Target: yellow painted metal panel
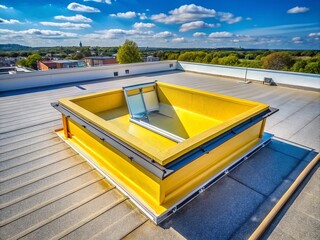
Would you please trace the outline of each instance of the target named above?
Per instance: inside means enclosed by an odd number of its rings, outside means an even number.
[[[165,206],[169,207],[170,206],[189,193],[194,189],[210,178],[224,169],[236,159],[242,156],[250,149],[257,144],[259,140],[258,136],[262,125],[261,121],[253,126],[209,152],[209,153],[202,156],[166,178],[163,182],[163,188],[165,192]]]
[[[170,147],[177,144],[171,140],[138,125],[134,123],[130,122],[130,117],[128,113],[124,114],[127,110],[123,108],[117,108],[119,109],[114,109],[110,111],[102,112],[98,113],[97,115],[104,119],[106,119],[111,126],[112,124],[114,128],[118,127],[127,132],[131,136],[140,140],[152,146],[157,146],[158,151],[164,151]],[[109,116],[114,116],[112,118]]]
[[[163,180],[159,179],[140,166],[128,159],[128,158],[108,144],[104,143],[81,126],[69,120],[68,124],[72,137],[68,140],[80,150],[85,152],[91,156],[97,166],[104,171],[115,181],[133,197],[141,203],[156,215],[160,215],[175,204],[178,201],[204,182],[225,168],[251,148],[257,144],[259,134],[262,123],[261,121],[244,132],[229,140],[215,149],[180,169],[173,174]]]
[[[96,112],[104,111],[120,107],[127,105],[125,99],[123,95],[122,89],[117,89],[119,90],[107,91],[103,93],[86,95],[82,97],[78,98],[71,99],[71,101],[84,109],[85,109],[93,113],[98,113]]]
[[[150,122],[163,129],[186,139],[180,143],[175,142],[130,121],[130,118],[122,90],[107,91],[102,93],[87,95],[69,99],[60,99],[60,103],[81,117],[92,123],[164,166],[205,143],[217,137],[267,109],[268,105],[177,86],[157,82],[157,91],[160,101],[158,114],[150,114]],[[139,202],[156,215],[160,215],[177,202],[203,183],[224,169],[258,143],[263,133],[265,123],[264,119],[195,160],[184,166],[162,180],[153,175],[147,170],[133,161],[110,145],[104,142],[87,130],[69,118],[63,117],[64,129],[64,135],[69,138],[66,140],[91,157],[98,167],[104,171],[119,185]],[[146,92],[152,90],[148,88]]]
[[[160,186],[161,180],[153,175],[121,153],[108,144],[104,143],[81,126],[69,119],[69,131],[72,132],[72,136],[68,141],[72,142],[72,144],[77,146],[80,151],[84,151],[94,159],[96,165],[105,172],[133,197],[148,206],[150,211],[152,211],[157,215],[166,210],[159,203],[163,200],[163,196],[161,196]]]
[[[223,133],[242,122],[259,113],[267,109],[268,105],[220,95],[163,83],[157,83],[157,90],[159,94],[160,102],[160,107],[171,103],[171,114],[176,116],[177,121],[180,125],[178,130],[186,140],[178,144],[161,136],[147,136],[144,128],[136,126],[136,124],[129,122],[122,124],[124,119],[128,119],[126,115],[120,116],[117,120],[111,119],[104,119],[98,116],[107,116],[107,111],[117,112],[116,109],[127,108],[124,98],[123,91],[118,89],[97,94],[92,94],[70,99],[61,99],[59,102],[91,122],[95,123],[100,127],[142,152],[162,165],[166,165],[178,157]],[[230,118],[221,120],[220,114],[224,114]],[[116,122],[116,124],[111,123]]]
[[[245,112],[257,106],[262,104],[250,101],[227,96],[202,91],[179,86],[179,87],[169,84],[159,82],[157,85],[158,94],[159,96],[160,102],[187,110],[194,113],[215,119],[221,121],[225,121],[229,119]],[[263,105],[266,107],[268,105]]]

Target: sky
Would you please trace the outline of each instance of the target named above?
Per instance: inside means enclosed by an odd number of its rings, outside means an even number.
[[[141,47],[190,48],[221,48],[226,47],[264,49],[320,49],[320,0],[189,0],[63,0],[0,0],[0,44],[12,43],[35,47],[56,46],[78,46],[81,40],[83,46],[119,46],[127,39],[133,40]]]

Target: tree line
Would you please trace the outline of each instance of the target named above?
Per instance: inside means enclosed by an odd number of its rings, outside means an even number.
[[[231,50],[221,49],[204,49],[200,50],[190,49],[168,49],[146,48],[139,48],[134,41],[126,40],[122,46],[118,47],[62,47],[40,48],[34,48],[28,51],[12,52],[0,52],[0,56],[23,56],[27,58],[21,60],[16,64],[36,69],[36,61],[43,59],[50,53],[52,57],[57,57],[67,59],[79,60],[85,57],[99,55],[110,56],[117,52],[117,59],[119,63],[128,63],[141,62],[143,57],[151,55],[158,57],[162,60],[174,60],[191,62],[232,66],[254,68],[258,68],[307,73],[320,74],[320,52],[316,50],[300,50],[282,51],[260,50],[255,50],[235,49]]]
[[[247,52],[245,51],[225,51],[218,51],[162,51],[154,53],[154,56],[158,56],[163,60],[174,60],[210,64],[214,64],[232,66],[254,68],[259,68],[276,70],[289,71],[308,73],[320,74],[320,53],[316,51],[278,51],[260,50]]]

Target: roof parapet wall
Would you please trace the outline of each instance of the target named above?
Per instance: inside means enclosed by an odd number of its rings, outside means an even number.
[[[18,90],[37,87],[50,86],[68,83],[86,81],[119,77],[150,73],[157,72],[168,71],[177,69],[177,61],[168,61],[128,64],[114,64],[105,66],[90,68],[77,68],[55,69],[48,71],[39,71],[26,74],[12,75],[2,75],[0,78],[0,92],[14,90]]]
[[[16,75],[0,75],[0,92],[13,90],[17,90],[38,87],[85,81],[127,76],[164,71],[179,70],[226,77],[234,78],[242,80],[250,80],[259,82],[263,82],[264,78],[271,78],[276,84],[293,87],[320,91],[320,75],[281,71],[226,66],[207,64],[194,63],[171,60],[171,61],[146,62],[142,63],[126,64],[113,64],[108,66],[104,66],[91,68],[83,68],[61,69],[46,71],[40,71]]]
[[[278,85],[283,85],[292,87],[308,89],[313,90],[320,90],[320,75],[316,74],[298,73],[296,72],[280,71],[261,69],[252,68],[236,67],[217,65],[208,64],[204,64],[185,62],[179,61],[176,68],[185,71],[207,74],[211,75],[215,75],[240,79],[246,81],[250,80],[263,83],[264,78],[271,78]]]

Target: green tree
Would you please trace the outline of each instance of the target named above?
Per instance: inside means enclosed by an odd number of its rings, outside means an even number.
[[[320,61],[316,61],[318,62],[311,62],[306,65],[304,69],[304,72],[309,73],[320,74]]]
[[[191,52],[185,52],[181,54],[180,55],[178,58],[179,61],[183,61],[192,62],[194,61],[194,54]]]
[[[82,47],[80,51],[80,53],[84,56],[82,57],[87,57],[91,56],[91,52],[89,48],[90,47]]]
[[[207,53],[205,57],[203,59],[203,63],[211,63],[211,62],[213,58],[213,54],[211,53]]]
[[[311,57],[315,56],[317,52],[315,51],[310,50],[306,50],[306,51],[301,52],[301,56],[307,56]]]
[[[16,64],[18,66],[23,66],[27,67],[27,64],[26,59],[21,59],[17,61]]]
[[[249,53],[245,55],[245,59],[249,60],[253,60],[254,58],[254,54],[250,53]]]
[[[26,59],[19,60],[16,64],[22,66],[32,68],[36,70],[37,70],[37,61],[43,60],[42,59],[42,57],[38,54],[31,54],[33,55],[29,55]]]
[[[219,64],[219,57],[213,57],[210,63],[213,64]]]
[[[239,64],[239,60],[237,56],[233,55],[229,55],[229,56],[221,58],[220,60],[219,58],[219,64],[223,65],[234,66],[238,64]]]
[[[143,61],[139,52],[138,46],[137,45],[134,41],[128,40],[127,39],[123,45],[119,47],[117,55],[117,61],[121,64],[132,63],[141,62]]]
[[[244,60],[242,61],[237,65],[241,67],[256,68],[261,68],[262,66],[262,62],[257,60]]]
[[[177,60],[179,56],[179,54],[177,53],[170,53],[167,58],[169,60]]]
[[[159,57],[161,60],[164,56],[166,54],[162,51],[158,51],[156,52],[155,52],[154,56],[157,57]]]
[[[255,59],[255,60],[259,60],[260,61],[261,60],[263,56],[260,54],[256,56]]]
[[[291,71],[298,72],[304,72],[304,69],[307,64],[307,61],[303,60],[297,60],[294,64],[291,69]]]
[[[275,52],[266,56],[263,60],[263,66],[265,69],[282,70],[289,70],[292,66],[294,62],[291,56],[288,52]]]
[[[36,70],[37,70],[37,61],[43,60],[42,59],[42,57],[38,54],[33,54],[29,56],[28,56],[26,60],[27,61],[28,67],[32,68]]]
[[[19,55],[19,53],[17,52],[9,52],[9,57],[18,57]]]
[[[79,60],[85,57],[83,53],[79,52],[73,54],[71,54],[70,59],[77,60]]]

